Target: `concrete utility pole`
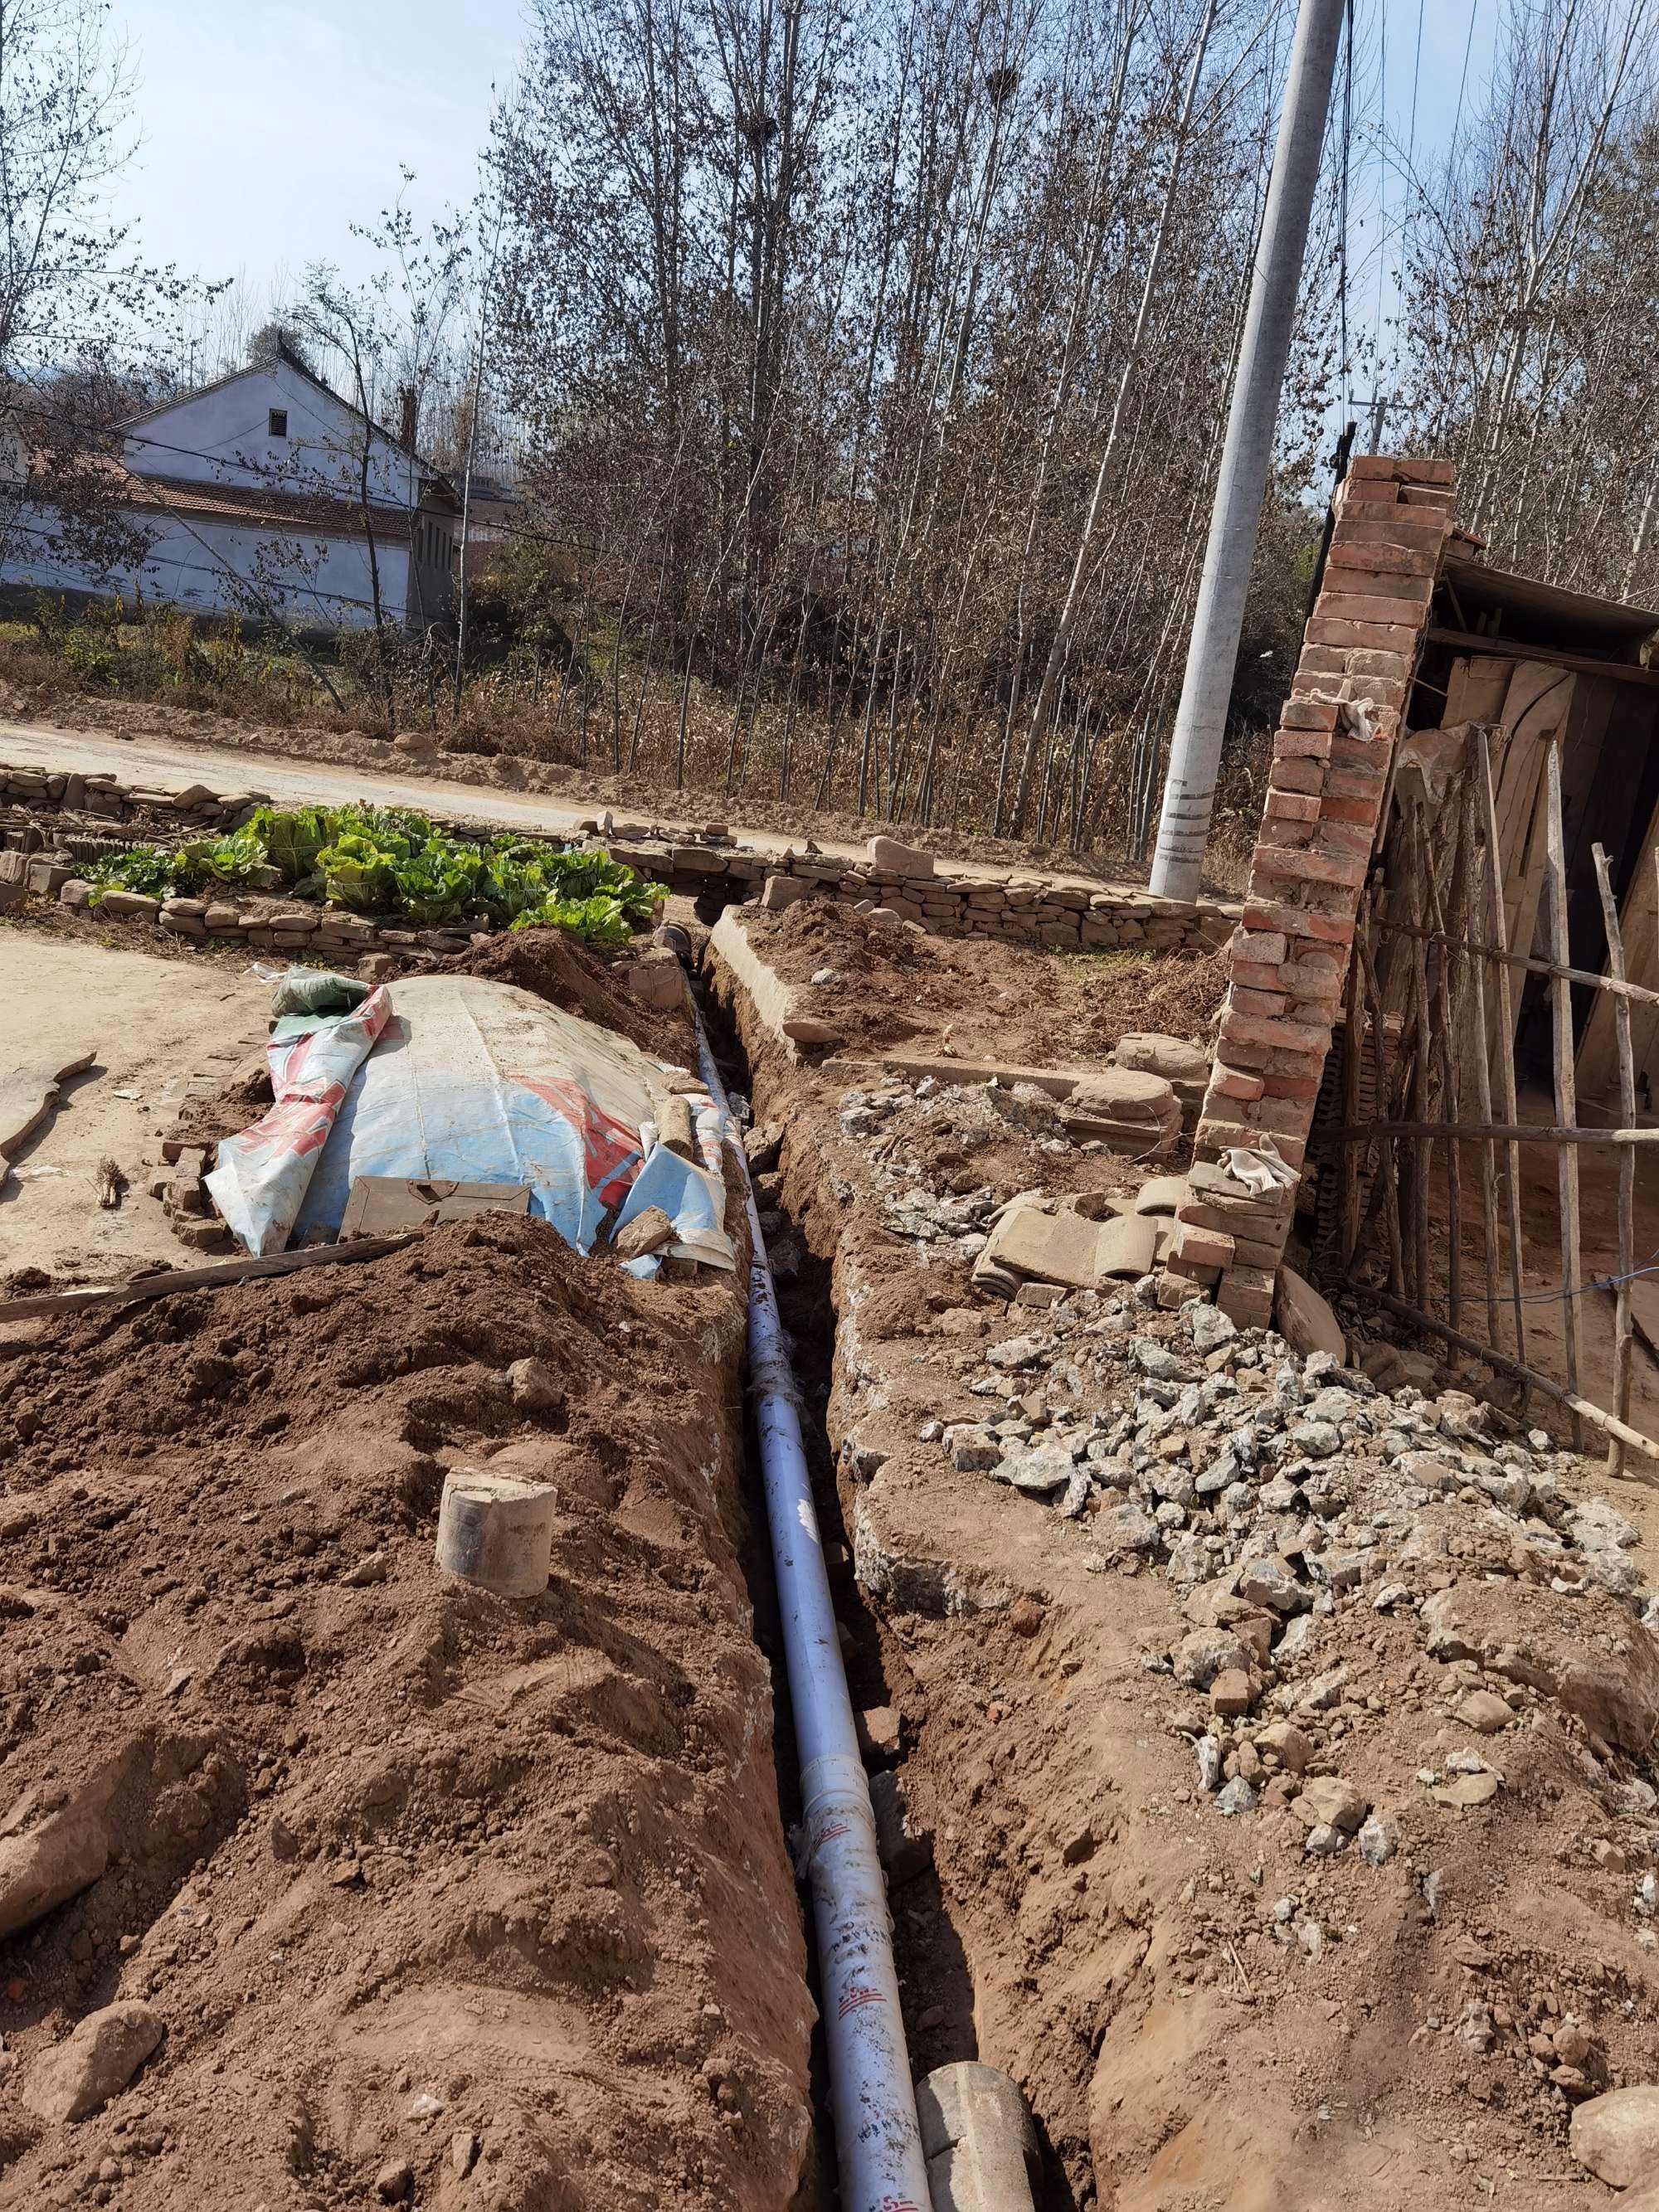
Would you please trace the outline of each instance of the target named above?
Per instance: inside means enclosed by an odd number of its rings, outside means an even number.
[[[1212,811],[1227,705],[1232,685],[1245,604],[1272,450],[1346,0],[1301,0],[1276,147],[1167,775],[1152,877],[1153,892],[1185,901],[1196,897]]]

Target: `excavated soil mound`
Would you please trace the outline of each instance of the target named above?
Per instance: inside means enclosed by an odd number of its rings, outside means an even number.
[[[465,954],[446,960],[435,959],[413,966],[409,973],[447,972],[477,975],[529,990],[564,1011],[626,1036],[644,1049],[679,1063],[694,1049],[689,1023],[683,1012],[660,1012],[649,1008],[631,994],[619,969],[588,951],[566,932],[555,928],[536,928],[499,934]]]
[[[634,1283],[605,1258],[580,1259],[541,1224],[499,1218],[441,1228],[393,1257],[87,1317],[0,1366],[0,2205],[336,2207],[383,2201],[499,2208],[777,2208],[791,2201],[809,2139],[807,1991],[798,1904],[776,1808],[769,1677],[750,1634],[736,1394],[742,1275],[697,1288]],[[508,1601],[438,1576],[432,1552],[445,1469],[485,1460],[556,1486],[552,1582],[544,1599]]]
[[[746,908],[744,921],[757,951],[782,979],[798,988],[802,1012],[821,1013],[858,1049],[902,1044],[1044,1066],[1077,1066],[1103,1059],[1126,1030],[1151,1028],[1200,1039],[1220,1004],[1226,988],[1225,957],[1146,952],[1058,955],[988,939],[947,939],[877,923],[842,902],[808,898],[774,915]]]
[[[854,1093],[774,1060],[757,1085],[757,1110],[780,1134],[764,1195],[805,1242],[793,1326],[829,1357],[817,1297],[830,1270],[836,1316],[823,1519],[845,1534],[854,1578],[841,1595],[859,1704],[882,1711],[914,1832],[931,1839],[932,1863],[893,1896],[911,2057],[918,2069],[979,2057],[1020,2083],[1048,2153],[1045,2205],[1144,2212],[1427,2212],[1497,2202],[1537,2211],[1613,2201],[1571,2154],[1571,2116],[1607,2089],[1659,2081],[1659,1647],[1658,1514],[1649,1494],[1455,1389],[1386,1393],[1323,1353],[1297,1359],[1279,1337],[1156,1310],[1151,1283],[1072,1294],[1047,1311],[1007,1306],[974,1288],[969,1269],[999,1203],[1022,1188],[1086,1192],[1115,1173],[1029,1121],[989,1118],[984,1090],[902,1084]]]

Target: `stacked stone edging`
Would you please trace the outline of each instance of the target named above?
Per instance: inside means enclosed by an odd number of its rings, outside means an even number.
[[[1092,890],[1018,870],[991,881],[950,872],[930,854],[878,836],[866,862],[814,853],[762,855],[723,836],[717,843],[647,835],[629,826],[617,834],[567,838],[554,833],[525,833],[531,842],[601,844],[617,860],[684,895],[725,896],[738,903],[777,887],[764,902],[781,906],[791,896],[818,895],[887,907],[935,933],[980,936],[1063,950],[1144,949],[1203,951],[1224,945],[1243,910],[1237,901],[1171,902],[1131,885]],[[187,836],[237,828],[272,796],[252,789],[219,794],[198,783],[177,793],[122,782],[113,776],[0,766],[0,843],[29,840],[32,814],[70,813],[108,824],[160,818]],[[182,934],[222,935],[270,930],[269,912],[249,913],[223,900],[166,902]],[[470,933],[381,930],[380,940],[429,948],[434,936],[469,942]],[[495,835],[501,825],[455,819],[456,830]],[[307,908],[281,919],[289,933],[319,909]],[[205,921],[210,909],[218,920],[201,930],[184,925]]]
[[[1215,1167],[1229,1147],[1255,1148],[1269,1137],[1288,1165],[1300,1170],[1346,974],[1361,890],[1368,869],[1397,733],[1451,516],[1455,470],[1448,461],[1357,458],[1340,489],[1327,567],[1276,738],[1262,825],[1240,927],[1232,939],[1231,980],[1217,1052],[1194,1139],[1194,1195],[1180,1206],[1168,1264],[1173,1276],[1214,1291],[1218,1302],[1240,1326],[1268,1325],[1276,1278],[1292,1218],[1294,1193],[1254,1194]]]

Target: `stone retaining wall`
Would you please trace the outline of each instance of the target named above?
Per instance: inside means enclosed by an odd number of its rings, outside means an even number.
[[[817,853],[762,855],[727,836],[697,842],[677,842],[672,833],[625,825],[569,839],[547,835],[539,842],[602,844],[615,858],[683,895],[737,904],[757,896],[773,909],[811,894],[887,907],[935,933],[985,936],[1063,950],[1207,950],[1225,944],[1243,911],[1238,902],[1166,901],[1133,886],[1090,887],[1016,870],[989,881],[881,836],[872,840],[869,857],[861,862]],[[35,816],[70,814],[95,824],[143,823],[159,837],[216,833],[237,827],[271,797],[253,789],[220,794],[198,783],[176,793],[124,783],[113,777],[0,766],[0,842],[27,851],[40,842],[29,836]],[[185,934],[223,934],[270,927],[268,915],[249,922],[229,900],[167,902]],[[317,927],[356,921],[307,907],[283,917],[275,945],[286,945],[307,918]],[[388,929],[378,939],[433,949],[434,937],[468,942],[467,931],[413,932]],[[457,820],[456,830],[484,836],[496,834],[501,825]],[[363,941],[355,930],[342,950]]]
[[[1299,1170],[1341,999],[1362,887],[1368,870],[1394,748],[1451,514],[1454,469],[1448,461],[1356,458],[1338,494],[1334,535],[1291,696],[1283,710],[1242,924],[1233,939],[1231,975],[1218,1049],[1195,1137],[1193,1198],[1180,1206],[1168,1266],[1175,1279],[1214,1290],[1218,1303],[1240,1326],[1267,1325],[1296,1193],[1253,1194],[1218,1166],[1228,1148],[1254,1149],[1269,1137],[1288,1165]]]

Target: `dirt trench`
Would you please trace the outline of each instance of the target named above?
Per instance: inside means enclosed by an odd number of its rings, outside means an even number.
[[[928,1856],[891,1896],[914,2069],[977,2056],[1013,2075],[1036,2120],[1046,2161],[1040,2212],[1336,2212],[1354,2198],[1398,2212],[1497,2203],[1541,2208],[1613,2202],[1571,2154],[1571,2114],[1602,2089],[1659,2077],[1653,1870],[1659,1867],[1659,1653],[1644,1620],[1659,1521],[1652,1498],[1450,1386],[1390,1396],[1333,1362],[1309,1364],[1259,1331],[1204,1351],[1183,1316],[1088,1293],[1047,1313],[991,1302],[969,1281],[975,1226],[1017,1190],[1127,1194],[1145,1170],[1065,1144],[1041,1100],[817,1074],[775,1044],[738,995],[732,1045],[753,1096],[763,1220],[784,1259],[781,1298],[822,1433],[817,1472],[855,1703],[867,1711],[872,1765],[896,1768]],[[1330,1464],[1280,1456],[1281,1482],[1212,1506],[1192,1494],[1212,1445],[1160,1407],[1207,1383],[1232,1393],[1264,1435],[1288,1429]],[[1100,1443],[1099,1481],[1076,1518],[951,1455],[952,1425],[974,1438],[1007,1407],[1029,1447],[1060,1431]],[[1153,1388],[1148,1473],[1129,1480]]]
[[[583,1260],[539,1222],[495,1218],[444,1227],[382,1261],[112,1310],[5,1337],[0,1370],[0,2206],[337,2208],[379,2202],[519,2212],[615,2212],[626,2206],[769,2212],[811,2199],[811,2002],[798,1893],[779,1813],[771,1675],[754,1634],[757,1534],[746,1510],[740,1379],[744,1271],[692,1284],[635,1283],[603,1255]],[[546,1597],[509,1603],[437,1576],[432,1545],[445,1470],[482,1461],[552,1482],[560,1500]],[[735,1189],[727,1228],[747,1248]]]

